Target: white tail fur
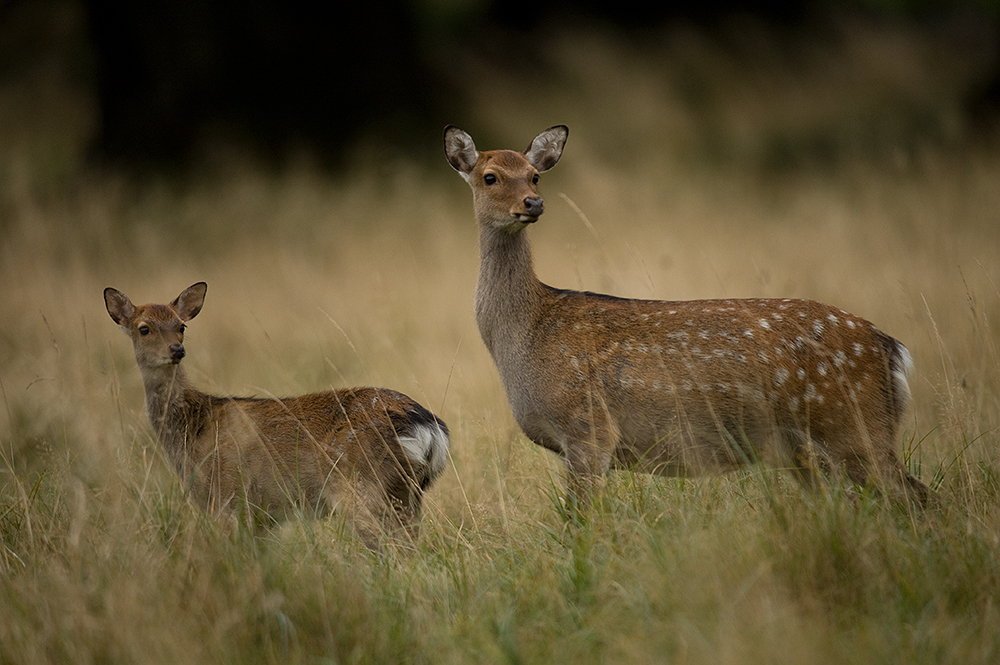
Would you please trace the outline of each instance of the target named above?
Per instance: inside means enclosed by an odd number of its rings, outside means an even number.
[[[445,429],[436,424],[420,424],[413,427],[409,436],[399,436],[398,440],[411,463],[415,465],[424,465],[428,470],[427,477],[432,479],[440,475],[444,470],[446,463],[449,444],[449,439]]]

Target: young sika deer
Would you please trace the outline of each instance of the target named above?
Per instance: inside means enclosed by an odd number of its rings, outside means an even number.
[[[131,339],[144,383],[148,416],[171,463],[200,506],[210,511],[281,520],[297,508],[319,515],[336,510],[345,511],[365,545],[374,548],[383,529],[391,533],[402,527],[413,536],[420,513],[422,493],[444,469],[450,440],[446,424],[408,396],[387,389],[363,388],[331,391],[284,399],[219,397],[202,393],[189,384],[182,366],[184,325],[201,311],[208,285],[201,281],[186,289],[172,303],[134,306],[124,294],[110,287],[103,291],[108,312]]]
[[[552,288],[536,278],[525,229],[545,211],[537,189],[539,174],[554,167],[562,154],[569,128],[557,125],[536,136],[524,152],[505,150],[478,152],[468,133],[449,125],[443,134],[447,160],[471,186],[479,230],[481,262],[474,306],[480,333],[492,356],[518,424],[530,440],[563,456],[569,470],[570,501],[581,507],[611,465],[630,467],[666,476],[732,469],[758,458],[780,467],[790,465],[807,484],[814,483],[816,471],[843,472],[857,484],[875,483],[900,498],[910,495],[923,503],[929,489],[906,471],[895,452],[895,440],[910,397],[906,376],[912,361],[904,346],[861,318],[813,301],[768,299],[680,301],[638,300]]]

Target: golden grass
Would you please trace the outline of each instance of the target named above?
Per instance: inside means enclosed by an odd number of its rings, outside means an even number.
[[[0,327],[0,662],[637,662],[748,663],[995,662],[1000,653],[998,618],[1000,518],[998,327],[1000,323],[1000,150],[909,146],[904,159],[847,155],[819,167],[768,169],[752,158],[706,165],[650,128],[694,122],[648,69],[636,71],[628,54],[580,64],[558,50],[574,68],[549,103],[566,117],[485,106],[479,113],[495,131],[519,147],[546,125],[566,120],[572,131],[563,162],[541,183],[548,211],[531,232],[538,274],[551,285],[667,299],[743,296],[805,297],[826,301],[865,317],[905,342],[915,358],[914,410],[900,448],[925,481],[939,483],[943,505],[921,517],[890,512],[868,497],[853,502],[841,488],[807,497],[783,475],[758,469],[723,477],[681,481],[615,473],[591,523],[571,528],[558,515],[561,469],[554,457],[527,442],[517,429],[471,313],[478,258],[468,190],[443,160],[431,170],[405,160],[364,166],[336,179],[300,163],[274,174],[240,158],[183,185],[82,176],[56,195],[5,185],[0,255],[4,315]],[[261,536],[222,528],[187,502],[145,420],[141,384],[129,344],[103,309],[102,288],[114,285],[138,302],[162,301],[199,279],[210,284],[204,311],[188,326],[186,366],[197,386],[224,394],[289,394],[360,384],[388,386],[410,394],[443,417],[452,430],[451,466],[427,496],[422,532],[413,552],[366,553],[337,521],[293,523]],[[634,113],[612,94],[617,72],[649,84]],[[601,104],[587,115],[570,74],[596,88],[585,92]],[[645,146],[631,158],[615,145]]]

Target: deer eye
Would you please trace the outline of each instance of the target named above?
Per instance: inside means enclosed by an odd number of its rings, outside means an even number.
[[[182,335],[186,330],[186,326],[185,324],[181,324],[181,326],[179,327],[179,331]]]
[[[139,331],[140,335],[145,336],[149,334],[150,333],[150,329],[147,325],[143,325],[139,327]]]
[[[496,183],[498,178],[493,174],[486,174],[484,177],[484,181],[486,185],[492,185]]]
[[[533,184],[537,184],[539,181],[539,176],[538,174],[534,174],[532,178],[532,182]]]

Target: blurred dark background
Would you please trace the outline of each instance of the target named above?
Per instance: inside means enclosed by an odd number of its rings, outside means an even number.
[[[965,50],[981,70],[961,93],[964,136],[993,131],[1000,102],[1000,3],[989,0],[962,3],[925,0],[861,0],[845,3],[704,1],[695,3],[651,3],[645,0],[619,0],[615,2],[542,0],[527,4],[487,0],[390,0],[350,3],[249,0],[0,0],[0,84],[11,85],[46,68],[60,70],[49,78],[81,89],[80,99],[94,99],[92,116],[79,122],[89,128],[84,157],[92,165],[156,168],[186,164],[210,139],[240,146],[269,161],[280,162],[293,152],[306,150],[321,163],[337,168],[357,140],[376,135],[389,147],[421,151],[428,142],[413,138],[439,134],[444,124],[465,116],[470,68],[454,66],[474,55],[479,67],[511,74],[526,72],[526,93],[544,102],[545,44],[552,32],[597,25],[628,43],[641,44],[667,25],[689,25],[725,45],[740,42],[740,20],[768,26],[767,38],[788,45],[821,37],[832,16],[852,15],[871,23],[900,23],[927,30],[956,54]],[[18,118],[16,108],[4,117]]]

